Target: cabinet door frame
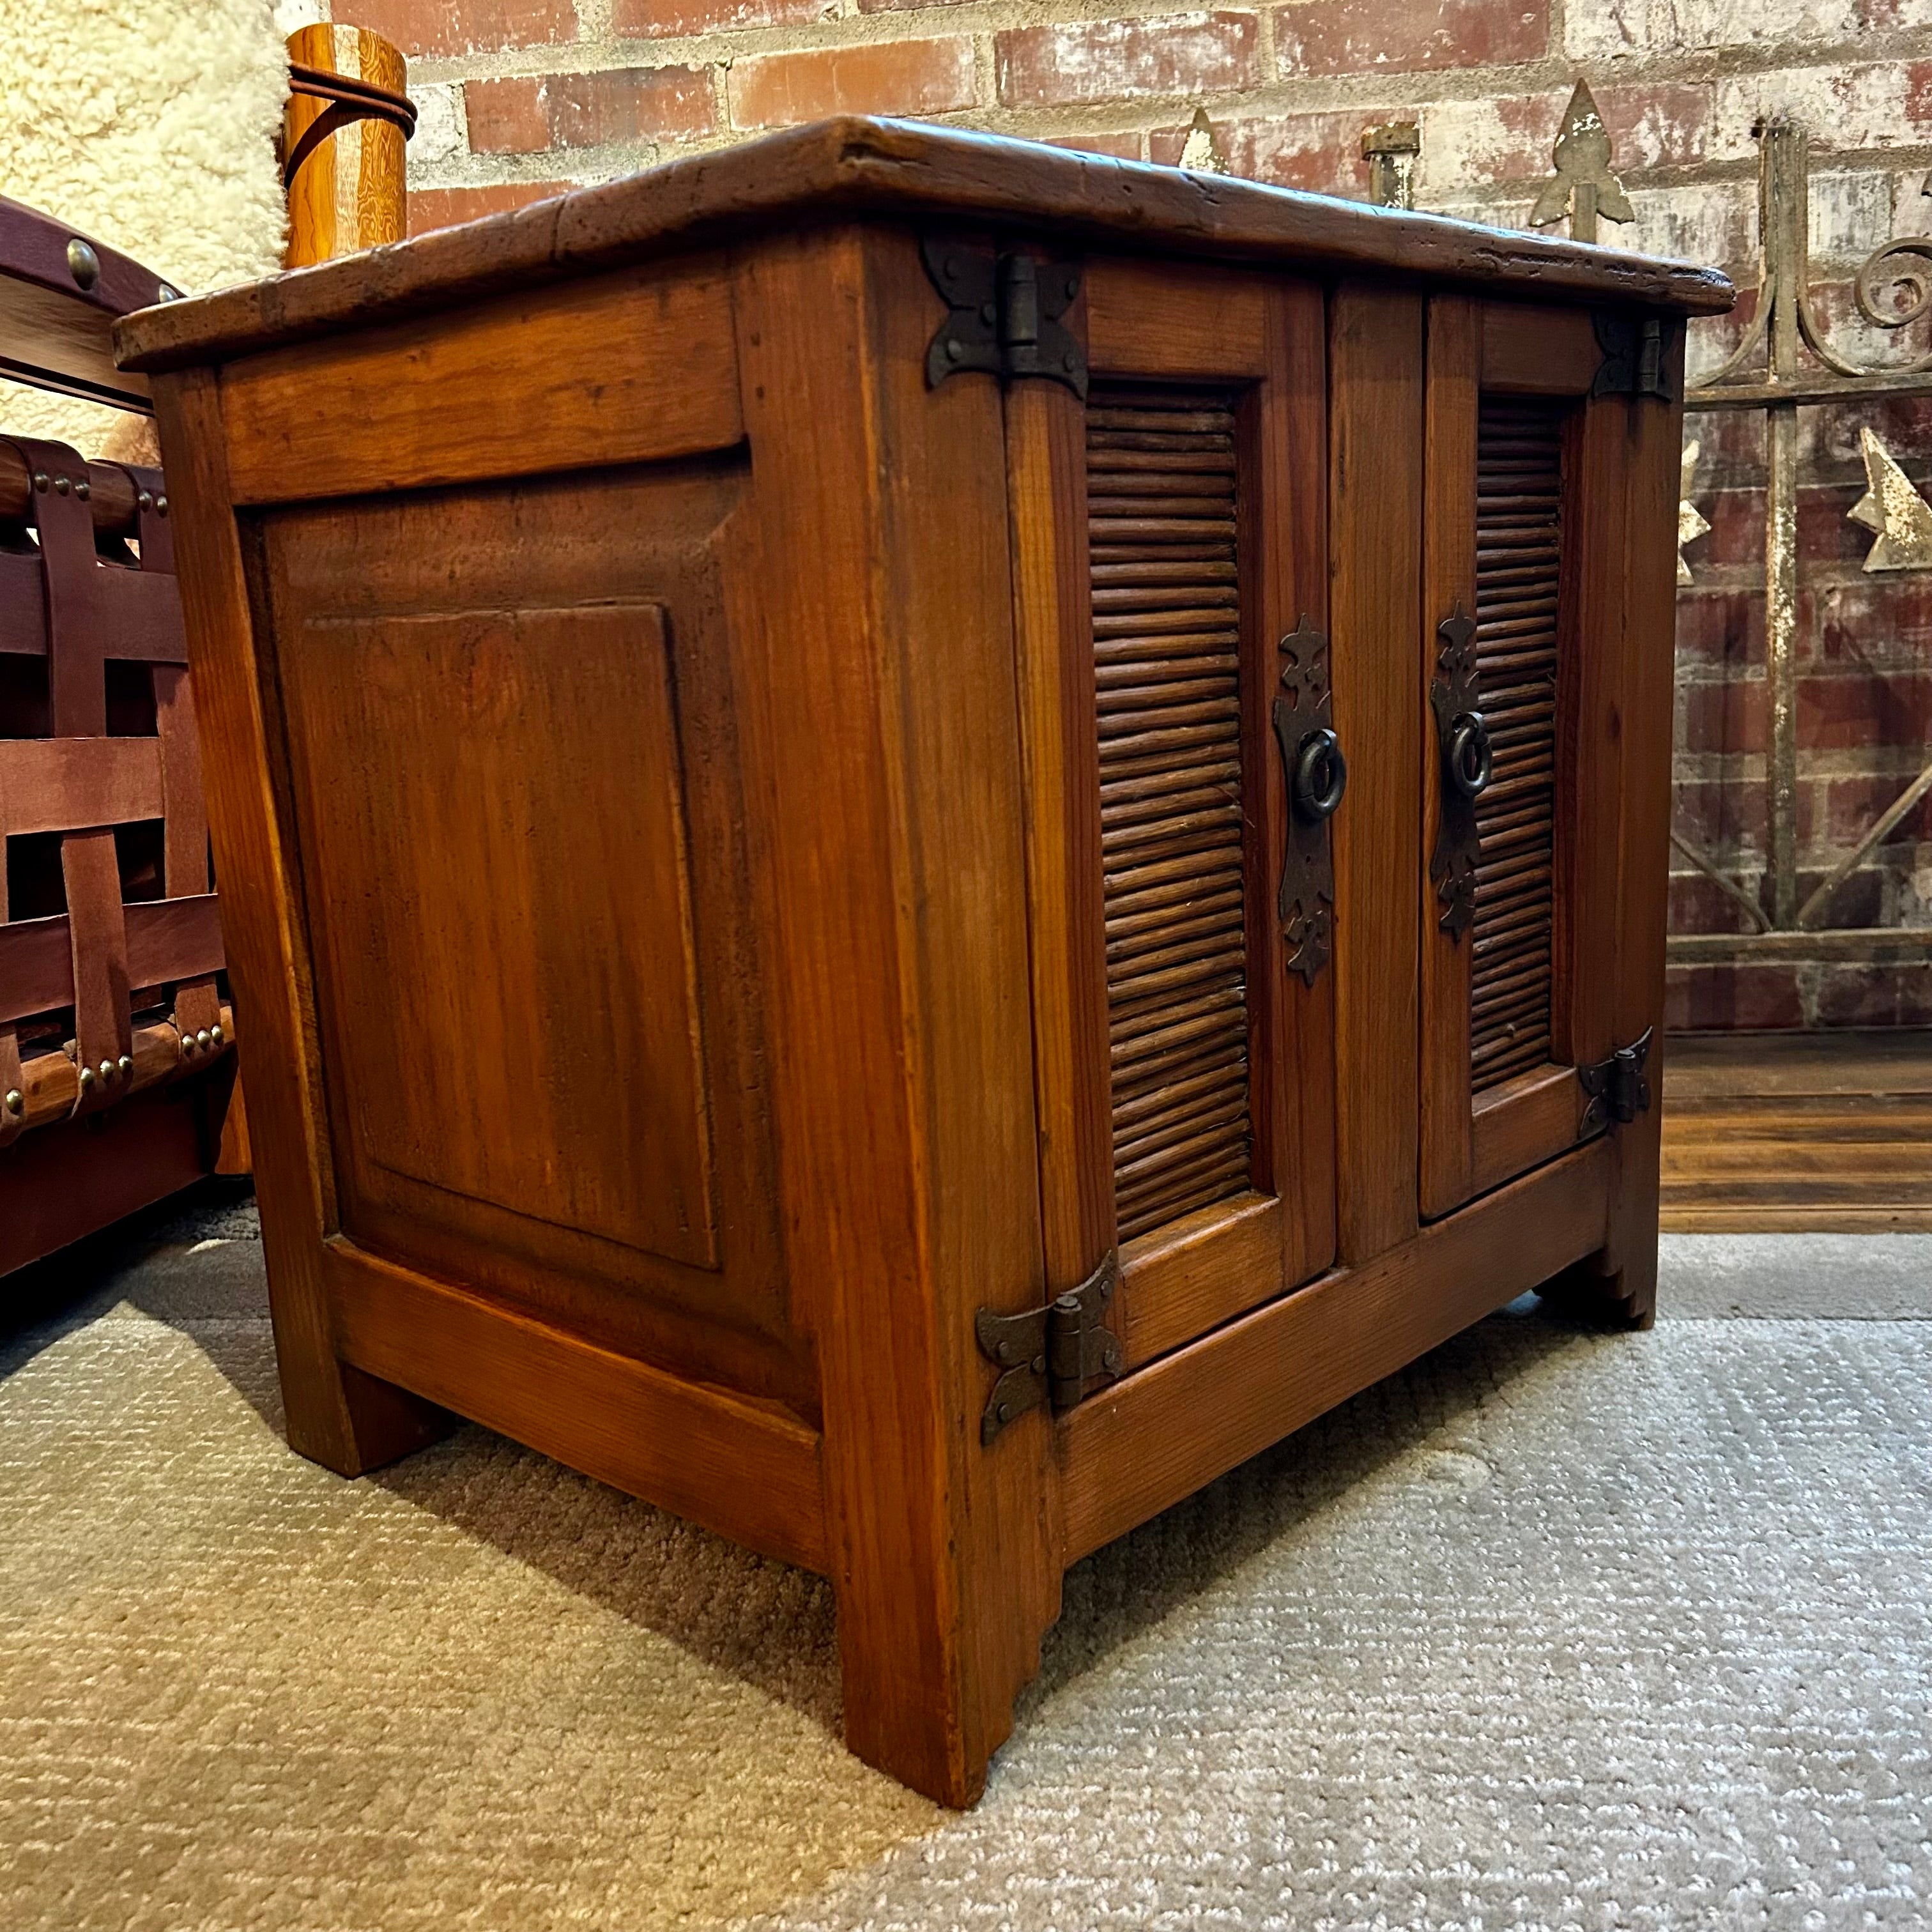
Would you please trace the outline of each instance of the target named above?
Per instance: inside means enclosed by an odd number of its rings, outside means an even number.
[[[1472,942],[1441,928],[1442,906],[1427,868],[1441,821],[1442,761],[1432,715],[1424,738],[1421,988],[1420,1208],[1425,1219],[1438,1216],[1576,1144],[1585,1098],[1576,1070],[1610,1054],[1616,1000],[1622,860],[1619,790],[1628,584],[1625,558],[1634,452],[1631,398],[1591,394],[1602,358],[1590,310],[1444,295],[1431,298],[1428,314],[1421,676],[1425,692],[1436,675],[1438,626],[1456,604],[1475,613],[1477,417],[1483,395],[1573,399],[1563,431],[1563,541],[1558,638],[1562,664],[1556,722],[1550,1060],[1479,1094],[1472,1091],[1470,1029]]]
[[[1244,862],[1254,1185],[1122,1245],[1120,1286],[1109,1316],[1130,1370],[1321,1272],[1334,1256],[1334,980],[1332,961],[1310,986],[1287,970],[1275,904],[1286,833],[1287,796],[1269,710],[1278,678],[1277,643],[1303,620],[1327,630],[1324,298],[1315,284],[1245,272],[1096,257],[1085,264],[1079,298],[1063,319],[1084,341],[1092,379],[1222,385],[1237,394],[1243,764],[1249,821]],[[1078,1284],[1118,1242],[1114,1195],[1100,794],[1087,510],[1085,404],[1059,382],[1019,381],[1008,389],[1006,404],[1018,662],[1028,796],[1028,877],[1045,1255],[1051,1293]]]

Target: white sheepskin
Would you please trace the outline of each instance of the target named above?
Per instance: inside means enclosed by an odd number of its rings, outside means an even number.
[[[132,256],[185,291],[198,292],[272,272],[280,265],[286,214],[274,149],[287,83],[283,26],[269,0],[0,0],[0,194],[42,209]],[[121,412],[0,382],[0,428],[65,440],[90,454],[152,457],[152,425]]]

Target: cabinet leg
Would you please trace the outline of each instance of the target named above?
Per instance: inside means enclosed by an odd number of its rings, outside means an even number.
[[[1612,1324],[1641,1330],[1650,1329],[1654,1323],[1657,1273],[1654,1245],[1650,1249],[1648,1269],[1640,1267],[1635,1259],[1627,1259],[1625,1265],[1614,1273],[1600,1275],[1597,1280],[1598,1298],[1606,1310],[1605,1319]]]
[[[1617,1130],[1617,1168],[1607,1215],[1605,1246],[1538,1290],[1540,1298],[1574,1318],[1602,1325],[1646,1330],[1654,1325],[1658,1285],[1660,1147],[1658,1111],[1655,1108]]]
[[[1540,1287],[1537,1292],[1540,1300],[1568,1319],[1594,1327],[1646,1328],[1651,1325],[1650,1310],[1641,1307],[1624,1271],[1606,1267],[1607,1250],[1576,1263]]]
[[[1660,1185],[1661,1054],[1652,1078],[1660,1101],[1619,1132],[1618,1179],[1609,1221],[1608,1238],[1602,1261],[1604,1273],[1614,1272],[1630,1327],[1648,1330],[1654,1322],[1658,1280]]]
[[[989,1449],[975,1441],[950,1469],[951,1482],[922,1509],[913,1507],[889,1458],[839,1468],[838,1430],[829,1432],[829,1497],[833,1520],[845,1741],[856,1756],[934,1801],[958,1809],[974,1804],[983,1790],[992,1754],[1010,1732],[1013,1698],[1039,1668],[1040,1636],[1060,1614],[1061,1580],[1044,1414],[1018,1421]]]
[[[1053,1578],[1050,1605],[1005,1597],[998,1590],[978,1601],[954,1598],[960,1577],[894,1578],[886,1592],[849,1581],[838,1589],[845,1742],[856,1756],[934,1801],[956,1809],[972,1806],[983,1792],[992,1754],[1010,1732],[1012,1700],[1039,1668],[1040,1635],[1058,1614],[1058,1578]]]
[[[335,1359],[332,1354],[286,1346],[278,1327],[278,1358],[289,1444],[296,1452],[346,1477],[356,1477],[400,1459],[448,1433],[458,1421],[451,1413],[396,1385]]]

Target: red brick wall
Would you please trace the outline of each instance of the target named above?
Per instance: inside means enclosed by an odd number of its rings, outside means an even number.
[[[1184,10],[1108,0],[335,0],[338,16],[383,32],[405,49],[423,123],[411,154],[413,227],[430,226],[841,110],[917,115],[1155,161],[1174,161],[1196,108],[1205,107],[1232,172],[1350,196],[1366,193],[1361,130],[1397,118],[1420,122],[1419,203],[1514,226],[1526,222],[1573,81],[1589,80],[1638,218],[1605,238],[1726,265],[1744,285],[1755,279],[1755,118],[1783,108],[1814,130],[1814,262],[1833,319],[1862,350],[1896,353],[1852,314],[1848,283],[1858,262],[1882,238],[1932,226],[1932,0],[1319,0]],[[1856,430],[1867,420],[1922,483],[1932,459],[1932,407],[1897,405],[1808,413],[1800,722],[1805,892],[1932,752],[1932,578],[1868,578],[1859,567],[1870,539],[1844,515],[1862,488]],[[1755,418],[1704,418],[1694,496],[1715,528],[1688,551],[1697,580],[1680,602],[1678,826],[1756,894],[1766,852],[1762,578],[1762,434]],[[1816,959],[1775,968],[1672,969],[1672,1019],[1705,1026],[1932,1022],[1932,963],[1866,969]],[[1932,926],[1932,800],[1838,895],[1831,922]],[[1742,920],[1724,894],[1680,862],[1672,918],[1683,932],[1736,930]],[[1728,325],[1699,325],[1692,358],[1707,368],[1729,340]]]

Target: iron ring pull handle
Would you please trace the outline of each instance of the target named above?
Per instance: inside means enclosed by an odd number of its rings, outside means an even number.
[[[1444,751],[1445,773],[1449,783],[1459,794],[1472,801],[1481,795],[1490,782],[1493,770],[1493,748],[1486,720],[1480,712],[1462,711],[1453,716],[1446,735]]]
[[[1330,818],[1342,802],[1347,784],[1347,766],[1336,734],[1330,728],[1318,728],[1306,731],[1298,744],[1290,778],[1291,802],[1295,814],[1310,823],[1318,824]]]

